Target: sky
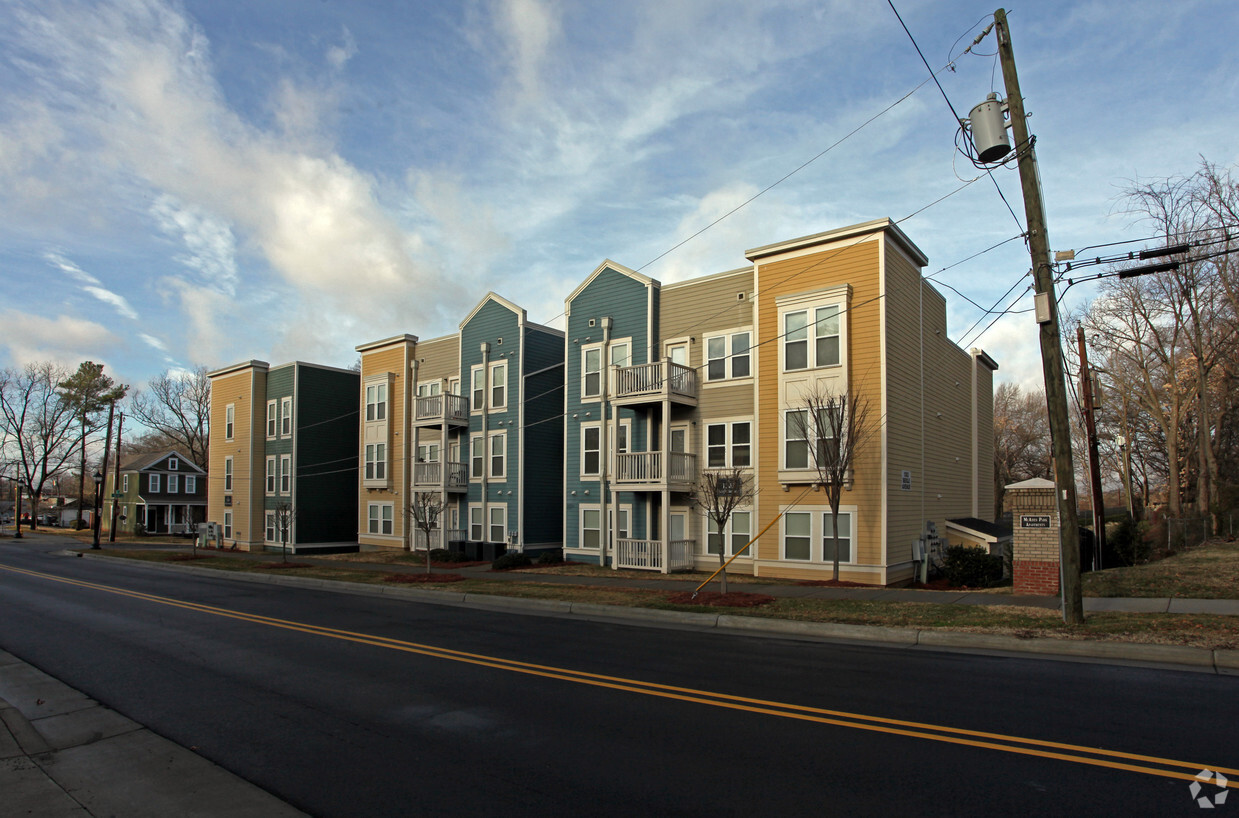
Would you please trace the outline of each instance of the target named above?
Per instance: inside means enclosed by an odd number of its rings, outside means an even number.
[[[927,254],[929,274],[947,299],[950,339],[986,350],[999,364],[998,380],[1038,389],[1042,378],[1030,294],[1011,306],[1029,282],[1018,174],[1012,165],[985,177],[956,148],[959,117],[1003,86],[992,33],[963,55],[998,6],[969,0],[899,0],[894,4],[942,85],[945,100],[889,4],[875,0],[557,2],[540,0],[391,3],[362,0],[0,0],[0,367],[45,360],[103,362],[114,379],[140,388],[159,373],[254,359],[351,366],[359,344],[408,332],[425,339],[451,333],[488,290],[519,303],[533,321],[561,326],[564,298],[607,257],[666,283],[742,267],[746,249],[888,216]],[[1039,160],[1052,250],[1081,249],[1153,233],[1125,210],[1121,192],[1134,181],[1191,174],[1203,158],[1225,167],[1239,162],[1239,4],[1229,0],[1040,2],[1008,8],[1013,46]],[[1062,303],[1078,309],[1096,289],[1073,286]]]

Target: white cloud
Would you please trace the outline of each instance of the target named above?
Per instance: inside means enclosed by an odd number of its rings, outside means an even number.
[[[44,258],[51,264],[82,285],[82,290],[101,302],[114,308],[122,317],[135,321],[139,316],[124,297],[104,287],[99,279],[83,270],[79,266],[56,251],[49,251],[44,254]]]
[[[52,361],[74,369],[83,360],[100,360],[100,349],[113,344],[118,340],[114,334],[98,323],[65,316],[50,319],[17,311],[7,311],[0,315],[0,322],[6,329],[8,353],[11,363],[18,366],[41,361]]]

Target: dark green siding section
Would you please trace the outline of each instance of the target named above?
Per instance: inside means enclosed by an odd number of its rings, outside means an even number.
[[[301,364],[298,368],[298,385],[294,416],[297,433],[297,452],[294,475],[297,522],[297,539],[299,543],[335,542],[353,542],[357,536],[359,405],[360,376],[356,373],[317,368]],[[269,390],[274,375],[274,371],[268,378]]]
[[[528,544],[563,543],[563,487],[562,474],[563,452],[563,406],[564,368],[562,362],[526,377],[525,439],[524,542]]]

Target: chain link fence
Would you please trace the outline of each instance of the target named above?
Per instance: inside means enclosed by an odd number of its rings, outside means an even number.
[[[1215,536],[1233,538],[1239,525],[1239,512],[1231,511],[1218,515],[1218,531],[1214,531],[1213,521],[1211,517],[1176,518],[1166,518],[1166,545],[1168,553],[1174,553],[1198,545]]]

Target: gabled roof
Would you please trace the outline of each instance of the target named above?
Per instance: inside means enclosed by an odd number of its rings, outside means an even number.
[[[513,302],[491,291],[484,296],[467,316],[460,322],[459,326],[462,330],[488,302],[494,302],[506,308],[516,314],[520,323],[524,324],[526,320],[526,310],[522,308]]]
[[[206,474],[205,470],[198,466],[188,457],[178,450],[168,450],[163,452],[147,453],[135,455],[122,462],[120,468],[121,472],[130,471],[142,471],[152,467],[164,459],[170,457],[177,457],[180,462],[178,471],[190,471],[200,474]]]
[[[609,259],[605,259],[592,273],[565,298],[566,312],[570,312],[570,303],[601,274],[604,270],[609,269],[631,278],[646,286],[661,287],[660,282],[617,263]]]
[[[1011,521],[1001,522],[992,522],[977,518],[950,518],[946,521],[948,528],[955,528],[968,533],[978,538],[993,542],[998,542],[1013,537],[1013,531]]]

